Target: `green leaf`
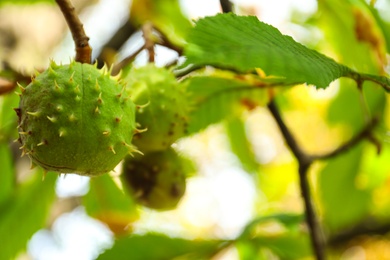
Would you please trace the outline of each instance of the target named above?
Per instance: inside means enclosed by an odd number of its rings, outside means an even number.
[[[388,184],[387,182],[389,178],[389,167],[388,162],[390,162],[390,145],[387,141],[382,143],[381,153],[378,156],[377,150],[375,146],[371,145],[366,146],[363,154],[362,163],[362,174],[364,178],[367,188],[372,189],[376,189],[382,185],[386,188]]]
[[[17,121],[18,119],[14,110],[12,109],[18,107],[19,101],[19,97],[13,93],[0,97],[0,141],[5,140],[5,141],[9,141],[9,139],[17,138],[17,133],[18,133],[16,129],[17,125]]]
[[[9,148],[8,144],[4,143],[5,142],[0,142],[0,163],[1,167],[0,178],[0,204],[1,206],[3,202],[7,200],[12,193],[14,187],[15,181],[15,175],[13,163],[13,160],[10,148]]]
[[[380,15],[377,9],[370,5],[368,5],[368,8],[373,16],[373,17],[375,20],[377,25],[380,29],[380,30],[383,35],[385,41],[387,52],[390,52],[390,26],[389,22],[384,20]]]
[[[330,0],[319,2],[319,16],[317,16],[317,25],[324,31],[326,42],[324,43],[326,48],[332,48],[339,61],[358,70],[362,70],[372,73],[381,73],[383,65],[378,57],[385,55],[380,43],[384,43],[384,40],[377,39],[378,43],[377,48],[373,48],[367,41],[363,41],[357,36],[356,29],[357,24],[361,24],[361,17],[359,16],[368,12],[365,1],[360,0],[356,1],[345,1]],[[347,125],[356,131],[362,128],[366,120],[368,110],[371,116],[379,117],[382,113],[385,105],[385,92],[377,86],[369,82],[364,84],[362,93],[356,88],[356,84],[350,80],[343,79],[339,81],[340,85],[338,94],[331,104],[328,110],[330,123],[341,123]],[[361,74],[356,77],[359,78],[368,79],[381,85],[388,85],[388,79],[378,76]],[[379,36],[372,32],[376,31],[375,24],[370,29],[362,28],[364,32]],[[369,13],[367,18],[369,19]]]
[[[364,114],[365,112],[361,102],[361,92],[358,90],[353,82],[347,79],[340,79],[340,87],[336,97],[331,101],[329,107],[327,111],[327,119],[330,124],[343,124],[349,126],[357,131],[363,127],[365,123],[365,119]]]
[[[258,20],[256,16],[240,16],[230,13],[203,18],[199,20],[194,28],[190,31],[184,51],[187,60],[181,67],[189,65],[201,66],[210,65],[220,68],[234,70],[241,72],[251,72],[260,67],[268,75],[276,76],[285,78],[284,84],[294,84],[305,83],[312,84],[319,88],[325,88],[333,81],[341,77],[349,77],[355,80],[366,80],[375,82],[390,92],[390,80],[385,77],[356,72],[348,67],[338,63],[332,59],[295,41],[291,37],[282,34],[275,28]]]
[[[130,231],[132,229],[128,230],[130,224],[138,218],[135,203],[130,195],[125,193],[125,191],[121,190],[111,177],[107,174],[90,179],[90,190],[83,198],[83,203],[88,214],[93,217],[98,219],[103,222],[106,223],[115,234],[120,235]]]
[[[54,187],[57,176],[57,174],[49,172],[43,181],[41,176],[44,172],[40,171],[36,173],[33,179],[17,188],[9,199],[0,206],[0,237],[2,238],[0,254],[0,259],[14,259],[17,254],[25,248],[27,242],[35,232],[44,227],[49,210],[55,198],[55,191]]]
[[[355,16],[359,8],[352,3],[352,1],[347,1],[330,0],[318,2],[319,14],[316,18],[316,26],[320,27],[324,34],[324,43],[325,47],[331,47],[337,56],[337,60],[348,66],[360,70],[371,73],[376,72],[373,68],[375,60],[368,44],[357,40],[356,29],[357,22]],[[359,52],[359,56],[355,54]]]
[[[148,22],[152,22],[154,26],[160,30],[172,41],[176,44],[180,45],[184,45],[184,39],[188,32],[191,28],[191,24],[189,20],[182,14],[179,2],[178,0],[133,0],[131,3],[129,19],[130,19],[130,22],[136,26],[141,26]]]
[[[282,259],[298,259],[309,256],[311,255],[310,240],[309,242],[308,234],[301,231],[299,227],[304,221],[304,216],[295,214],[274,214],[276,215],[262,216],[255,219],[248,224],[238,239],[237,246],[240,253],[243,257],[243,259],[269,259],[264,257],[264,250],[269,250]],[[268,228],[262,231],[259,227],[263,224],[271,223],[269,222],[276,222],[281,224],[287,229],[283,231],[278,230],[273,233],[269,233]]]
[[[255,16],[239,16],[232,14],[218,14],[217,16],[200,19],[196,24],[195,28],[190,32],[188,39],[188,44],[185,48],[186,64],[207,65],[212,65],[223,68],[229,68],[245,72],[260,68],[268,75],[272,75],[285,77],[287,82],[296,83],[304,83],[313,84],[320,88],[326,87],[334,80],[342,76],[350,75],[351,71],[348,67],[339,64],[327,57],[298,43],[288,36],[282,34],[275,28],[258,20]]]
[[[202,130],[211,124],[217,123],[222,120],[231,118],[241,113],[242,109],[250,107],[250,109],[256,106],[265,105],[269,99],[267,90],[251,85],[244,81],[215,77],[193,77],[186,80],[188,91],[192,100],[194,109],[191,115],[188,130],[190,134]]]
[[[216,240],[212,241],[208,240],[188,240],[180,238],[173,238],[160,234],[149,233],[144,235],[135,235],[117,240],[112,249],[108,250],[98,257],[98,260],[126,260],[130,259],[135,260],[153,260],[172,259],[180,257],[180,259],[209,259],[209,255],[217,249],[225,241],[220,241]]]
[[[269,249],[278,256],[281,258],[279,259],[292,260],[301,259],[305,257],[308,257],[312,255],[310,241],[307,235],[297,233],[293,235],[289,234],[273,236],[261,236],[254,239],[250,242],[257,246]]]
[[[262,224],[269,222],[275,221],[281,224],[289,229],[293,229],[299,225],[303,223],[304,219],[303,215],[299,214],[288,214],[284,213],[282,214],[277,214],[259,217],[253,220],[249,223],[247,225],[242,233],[240,237],[250,237],[251,232],[259,225]]]
[[[249,243],[249,241],[239,241],[235,243],[235,244],[239,257],[240,260],[255,260],[253,259],[260,260],[266,260],[270,259],[269,254],[269,252],[263,252],[266,251],[266,250],[253,244]]]
[[[238,117],[234,117],[227,121],[225,125],[226,132],[229,140],[231,149],[233,153],[234,153],[241,163],[243,167],[247,172],[251,173],[255,173],[258,171],[259,165],[255,157],[251,143],[248,140],[245,128],[245,123],[242,119]]]
[[[321,171],[318,180],[319,193],[322,204],[324,217],[323,215],[324,222],[331,231],[347,227],[358,221],[367,214],[371,203],[371,196],[369,190],[362,189],[358,187],[358,179],[363,145],[361,144],[348,152],[335,158],[331,159]]]

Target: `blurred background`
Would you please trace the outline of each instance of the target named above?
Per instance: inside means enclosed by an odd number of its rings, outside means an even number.
[[[196,167],[188,179],[186,192],[176,209],[163,212],[156,211],[135,205],[131,198],[121,197],[127,208],[116,211],[111,215],[90,214],[96,202],[90,197],[99,193],[99,183],[92,190],[90,178],[69,174],[52,180],[49,176],[47,190],[31,186],[42,192],[31,192],[30,201],[26,197],[20,207],[28,205],[25,210],[15,210],[13,216],[5,206],[0,207],[0,237],[9,236],[23,244],[24,237],[31,233],[24,251],[22,246],[16,260],[95,259],[103,252],[113,246],[116,238],[130,233],[139,235],[154,232],[187,239],[231,240],[239,236],[251,221],[262,216],[282,214],[302,215],[303,210],[298,183],[297,163],[286,146],[272,117],[266,108],[258,107],[242,114],[243,132],[234,128],[236,122],[225,122],[211,126],[199,133],[181,140],[173,145],[175,149],[193,161]],[[365,142],[349,153],[329,162],[315,163],[310,172],[315,202],[330,245],[330,255],[336,259],[390,259],[390,244],[387,234],[390,229],[390,177],[387,97],[380,93],[366,100],[383,113],[383,123],[377,133],[383,145],[381,156],[376,155],[375,147]],[[372,1],[300,0],[232,0],[236,14],[255,15],[262,21],[272,25],[301,43],[360,71],[381,74],[388,73],[389,17],[390,3],[385,0]],[[74,56],[74,44],[62,14],[52,1],[0,1],[0,41],[1,79],[14,79],[21,75],[32,75],[36,69],[41,70],[47,67],[51,58],[57,62],[68,63]],[[358,132],[364,124],[364,106],[353,82],[341,79],[334,82],[326,90],[304,85],[291,88],[281,94],[284,118],[304,149],[316,154],[332,150]],[[159,8],[142,9],[142,1],[118,0],[73,0],[93,49],[93,59],[103,59],[108,63],[122,60],[138,50],[144,41],[140,29],[135,27],[120,47],[115,50],[106,47],[130,21],[146,21],[149,16],[154,17],[153,23],[168,23],[177,19],[174,1],[165,1],[168,11],[155,3],[164,1],[144,1]],[[291,250],[292,245],[286,237],[286,241],[263,248],[261,254],[248,249],[246,245],[228,246],[208,258],[217,260],[250,259],[283,259],[277,250]],[[10,107],[17,107],[18,98],[5,94],[0,97],[0,139],[12,153],[1,150],[0,172],[7,170],[6,156],[17,156],[17,144],[10,143],[15,120],[8,111]],[[21,229],[26,235],[12,233],[14,227],[23,226],[25,214],[40,214],[34,211],[35,203],[50,192],[50,181],[55,184],[55,197],[44,204],[49,216],[40,230]],[[177,2],[183,16],[190,21],[221,12],[220,2],[215,0],[181,0]],[[36,170],[29,170],[29,160],[25,157],[16,164],[16,182],[21,185],[41,178],[41,173]],[[178,53],[163,46],[157,46],[155,64],[162,67],[170,64],[178,58]],[[285,227],[277,221],[269,221],[256,231],[271,237],[276,237],[284,232]],[[169,27],[161,29],[169,35],[174,34],[171,40],[181,46],[184,41],[179,28]],[[133,63],[140,67],[148,63],[148,53],[142,50]],[[358,21],[364,21],[363,29],[371,36],[358,38],[356,30]],[[307,232],[301,223],[294,228]],[[236,149],[244,149],[246,153],[241,157]],[[102,194],[116,201],[117,195]],[[171,11],[173,20],[164,20]],[[166,15],[160,19],[152,11]]]

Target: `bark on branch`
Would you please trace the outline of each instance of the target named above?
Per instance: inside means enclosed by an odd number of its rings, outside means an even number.
[[[85,33],[83,26],[75,11],[75,9],[70,0],[55,0],[64,16],[72,35],[75,46],[76,54],[75,61],[83,63],[91,63],[92,49],[88,43],[89,37]]]

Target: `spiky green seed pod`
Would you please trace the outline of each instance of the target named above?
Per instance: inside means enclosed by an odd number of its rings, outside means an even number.
[[[34,164],[40,165],[44,170],[65,173],[76,173],[82,175],[94,176],[109,172],[133,149],[131,145],[132,134],[128,129],[135,129],[135,105],[126,95],[124,86],[114,79],[106,69],[98,70],[94,65],[72,62],[68,65],[58,65],[52,62],[47,70],[34,78],[26,88],[20,86],[21,92],[19,109],[15,109],[19,117],[19,139],[22,144],[23,153],[28,154]]]
[[[175,208],[185,192],[186,184],[186,174],[183,162],[176,152],[171,148],[167,150],[148,153],[143,156],[131,157],[126,157],[123,166],[122,176],[124,181],[132,191],[138,202],[144,206],[154,209],[161,210],[167,210]]]
[[[186,134],[190,107],[188,100],[188,95],[183,84],[178,83],[172,73],[163,68],[158,68],[151,64],[140,68],[133,68],[124,79],[127,83],[127,88],[133,101],[137,105],[136,120],[140,129],[147,129],[147,131],[142,131],[135,134],[133,142],[136,147],[142,152],[160,151],[168,148],[178,139],[182,137]]]

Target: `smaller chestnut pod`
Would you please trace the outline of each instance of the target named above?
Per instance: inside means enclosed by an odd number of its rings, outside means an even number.
[[[122,179],[127,187],[131,190],[138,203],[146,207],[158,210],[167,210],[175,208],[184,194],[186,187],[186,171],[181,157],[172,148],[166,149],[168,150],[147,153],[143,156],[139,155],[135,157],[126,157],[123,164]]]
[[[136,114],[136,120],[138,128],[146,130],[147,131],[136,131],[133,139],[133,143],[142,153],[164,150],[171,146],[171,144],[187,134],[187,130],[191,105],[189,101],[189,95],[186,91],[186,85],[177,81],[173,74],[165,68],[157,68],[154,64],[150,64],[139,68],[132,68],[127,75],[123,75],[123,79],[127,84],[127,90],[133,102],[137,105]]]

